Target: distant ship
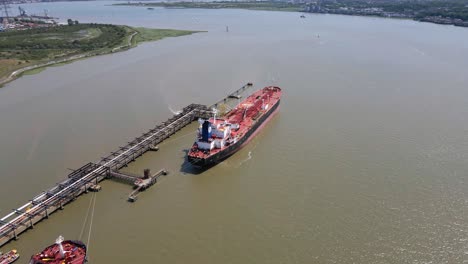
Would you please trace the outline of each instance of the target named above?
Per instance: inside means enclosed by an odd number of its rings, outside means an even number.
[[[12,250],[7,253],[3,254],[0,251],[0,264],[10,264],[16,261],[20,256],[17,252],[17,250]]]
[[[282,92],[280,87],[270,86],[257,91],[251,95],[229,112],[225,114],[222,118],[216,118],[216,115],[208,120],[200,120],[200,125],[197,139],[188,153],[188,158],[189,162],[198,167],[207,167],[217,163],[230,156],[251,140],[254,136],[269,120],[278,109]]]
[[[58,237],[55,244],[51,245],[46,248],[41,252],[32,256],[29,264],[83,264],[87,261],[86,258],[87,249],[84,243],[80,241],[64,240],[62,236]]]
[[[306,18],[305,15],[301,15],[300,18]]]
[[[154,8],[150,7],[146,8],[149,10],[154,10]]]

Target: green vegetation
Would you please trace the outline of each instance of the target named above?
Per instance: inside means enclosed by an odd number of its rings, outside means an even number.
[[[45,70],[47,68],[43,67],[41,68],[37,68],[23,72],[22,74],[23,76],[26,75],[32,75],[37,74]]]
[[[16,31],[9,31],[0,34],[0,59],[14,58],[22,61],[31,60],[39,60],[59,57],[66,55],[89,51],[119,45],[121,41],[126,35],[126,31],[122,27],[113,25],[81,24],[82,25],[62,26]]]
[[[142,42],[149,41],[154,41],[162,39],[168,37],[176,37],[191,34],[195,32],[193,31],[180,30],[162,29],[151,29],[139,27],[137,28],[132,28],[138,32],[138,33],[134,38],[134,39],[137,44]],[[196,31],[199,32],[201,31]]]
[[[468,26],[468,1],[464,0],[428,0],[424,1],[404,0],[395,1],[391,0],[323,0],[319,2],[307,5],[306,9],[311,12],[322,13],[328,13],[354,15],[363,15],[405,18],[443,24],[452,24],[458,26]]]
[[[0,32],[0,84],[10,81],[24,72],[21,71],[27,71],[27,74],[38,72],[37,68],[70,61],[87,57],[109,53],[127,49],[136,46],[139,42],[158,40],[167,37],[175,37],[194,33],[196,31],[191,31],[159,29],[135,28],[124,26],[101,24],[80,24],[76,21],[69,20],[69,25],[48,27],[25,30]],[[21,70],[14,76],[10,75],[17,70]]]
[[[223,1],[201,2],[154,2],[122,3],[114,5],[122,5],[152,7],[179,8],[202,8],[209,9],[230,8],[256,10],[281,11],[296,11],[318,13],[326,13],[352,15],[403,18],[443,24],[449,24],[468,27],[468,0],[332,0],[304,1],[304,3],[292,3],[288,1],[278,1],[270,0],[268,1]]]
[[[165,2],[135,3],[129,3],[113,4],[116,5],[145,6],[146,7],[156,7],[154,6],[169,8],[194,8],[217,9],[225,8],[242,9],[256,10],[279,11],[301,11],[304,9],[303,5],[277,1],[253,2],[243,1],[239,2],[229,1],[217,1],[215,2]]]

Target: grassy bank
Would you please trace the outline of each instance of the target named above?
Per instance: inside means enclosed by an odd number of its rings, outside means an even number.
[[[168,37],[176,37],[196,33],[193,31],[162,29],[136,28],[125,26],[97,24],[80,24],[68,26],[59,26],[18,31],[0,32],[0,85],[15,79],[20,76],[25,72],[29,73],[39,72],[39,68],[45,67],[78,59],[120,51],[133,47],[144,41],[153,41],[162,39]]]
[[[218,1],[216,2],[169,2],[133,3],[124,3],[114,4],[114,5],[137,6],[154,7],[177,8],[193,8],[216,9],[228,8],[235,9],[262,10],[271,11],[304,11],[304,6],[300,4],[296,4],[284,2],[244,2]]]
[[[134,30],[138,32],[138,33],[134,38],[136,44],[143,42],[150,41],[154,41],[162,39],[168,37],[176,37],[191,34],[195,32],[193,31],[180,30],[162,29],[152,29],[140,27],[136,28],[131,28]]]

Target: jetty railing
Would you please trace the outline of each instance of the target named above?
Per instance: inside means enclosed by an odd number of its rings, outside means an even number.
[[[70,173],[66,179],[48,190],[41,193],[26,203],[0,219],[0,247],[13,239],[17,239],[19,234],[31,228],[38,222],[49,217],[49,215],[75,199],[81,194],[87,191],[90,186],[96,184],[117,171],[148,151],[151,147],[158,144],[198,118],[209,118],[212,114],[211,108],[224,101],[228,97],[209,107],[198,104],[191,104],[184,108],[178,113],[164,122],[133,140],[107,156],[102,158],[96,163],[91,162]],[[237,95],[244,91],[250,85],[250,83],[229,95]]]
[[[12,239],[17,239],[19,234],[30,228],[34,228],[34,224],[45,218],[58,209],[61,209],[67,203],[73,200],[82,193],[86,191],[89,186],[103,180],[112,171],[116,171],[127,165],[150,149],[150,146],[158,144],[190,123],[197,118],[207,118],[211,115],[211,111],[207,106],[196,104],[192,104],[184,108],[180,112],[159,125],[138,137],[124,146],[113,152],[96,163],[89,163],[74,171],[68,175],[67,179],[59,183],[50,189],[38,195],[31,200],[0,219],[0,247]]]

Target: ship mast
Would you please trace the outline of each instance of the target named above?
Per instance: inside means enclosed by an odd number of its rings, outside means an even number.
[[[62,243],[64,240],[63,236],[60,235],[56,240],[56,244],[59,246],[60,254],[60,255],[62,259],[65,258],[65,254]]]
[[[217,126],[216,125],[216,119],[217,109],[213,107],[212,111],[213,113],[213,125]]]

